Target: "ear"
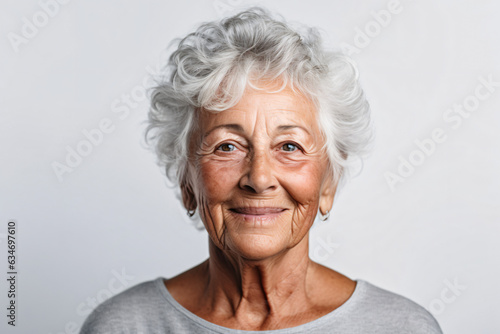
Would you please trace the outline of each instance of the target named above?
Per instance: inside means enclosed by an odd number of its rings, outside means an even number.
[[[180,187],[182,195],[182,199],[184,206],[188,211],[192,211],[196,210],[197,206],[195,195],[190,182],[187,181],[189,180],[183,180],[183,182],[181,182]]]
[[[328,175],[323,183],[320,196],[319,205],[319,210],[322,215],[325,215],[327,211],[330,212],[332,208],[334,199],[336,193],[338,182],[335,182],[332,176]]]
[[[183,206],[188,210],[188,214],[193,213],[197,208],[197,203],[195,193],[195,189],[193,186],[193,166],[188,162],[186,166],[186,171],[182,178],[180,184],[180,188],[182,196]],[[191,136],[189,143],[189,151],[194,151],[195,147],[195,143],[194,136]]]

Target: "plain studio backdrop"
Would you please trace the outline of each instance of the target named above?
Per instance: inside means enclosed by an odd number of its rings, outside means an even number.
[[[170,277],[203,261],[208,256],[206,231],[196,231],[142,139],[148,104],[144,91],[150,84],[149,77],[165,59],[167,44],[174,38],[186,35],[202,22],[220,18],[240,8],[263,3],[249,0],[145,1],[6,1],[1,2],[0,123],[0,276],[7,277],[7,224],[14,219],[17,224],[17,244],[16,328],[8,325],[8,281],[0,279],[0,333],[76,333],[87,315],[100,302],[136,284],[159,276]],[[321,27],[327,46],[351,54],[358,65],[364,89],[371,104],[376,132],[375,145],[360,174],[350,180],[338,195],[329,221],[316,223],[310,234],[312,258],[354,279],[359,278],[412,299],[433,313],[446,333],[500,333],[499,240],[500,138],[500,3],[493,1],[334,1],[316,0],[300,1],[266,0],[265,6],[290,20]]]

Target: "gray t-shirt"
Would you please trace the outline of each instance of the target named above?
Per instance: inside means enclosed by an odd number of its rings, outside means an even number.
[[[437,322],[431,314],[423,308],[409,299],[377,287],[363,280],[357,280],[357,285],[351,297],[342,305],[330,313],[306,324],[286,329],[263,331],[247,331],[231,329],[217,325],[200,318],[183,307],[174,299],[166,288],[162,277],[136,285],[100,304],[87,318],[79,334],[129,333],[139,334],[162,333],[259,333],[279,334],[306,333],[310,334],[329,333],[333,334],[342,333],[384,333],[404,334],[408,333],[429,334],[437,334],[442,332]]]

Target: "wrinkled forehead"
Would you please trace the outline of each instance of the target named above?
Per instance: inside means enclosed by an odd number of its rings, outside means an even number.
[[[200,115],[200,130],[204,133],[215,127],[225,124],[239,124],[243,126],[250,124],[256,124],[260,122],[265,122],[266,126],[274,127],[283,126],[284,124],[295,125],[299,125],[307,129],[313,133],[319,131],[314,103],[303,94],[288,87],[279,91],[268,89],[256,89],[248,87],[237,104],[225,110],[216,112],[208,110],[202,109]]]

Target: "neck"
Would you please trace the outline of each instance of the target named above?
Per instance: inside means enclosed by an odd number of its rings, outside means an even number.
[[[272,257],[256,261],[241,258],[229,251],[222,251],[210,241],[210,256],[207,269],[208,273],[205,294],[205,300],[210,301],[213,310],[230,317],[239,318],[252,325],[264,324],[270,318],[281,318],[295,315],[310,306],[308,295],[308,282],[312,281],[311,277],[314,267],[308,256],[308,235],[301,242],[294,247]]]

